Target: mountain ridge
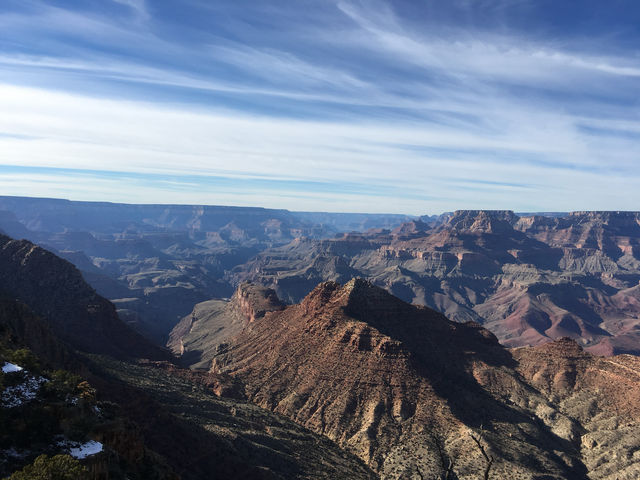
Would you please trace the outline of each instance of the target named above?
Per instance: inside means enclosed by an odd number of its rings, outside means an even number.
[[[292,243],[286,246],[265,250],[243,265],[235,268],[228,276],[230,282],[254,281],[275,289],[279,296],[292,303],[300,301],[315,284],[327,280],[346,282],[352,277],[364,277],[409,302],[430,306],[459,321],[473,320],[487,326],[508,346],[532,345],[564,336],[576,338],[595,353],[640,353],[640,311],[633,289],[640,283],[640,212],[579,212],[563,217],[519,217],[510,211],[456,211],[440,222],[425,227],[412,222],[390,231],[378,231],[319,240]]]
[[[70,263],[26,240],[15,240],[0,234],[0,292],[27,304],[51,326],[61,338],[74,348],[91,353],[106,353],[119,357],[129,357],[133,354],[160,360],[169,360],[169,353],[155,346],[120,321],[113,305],[94,291],[84,280],[80,272]]]
[[[213,379],[181,370],[166,360],[171,358],[165,351],[153,346],[118,320],[112,305],[95,294],[72,265],[35,245],[1,236],[0,244],[0,367],[9,358],[23,369],[17,373],[0,372],[0,472],[3,476],[23,467],[33,475],[42,459],[29,466],[38,455],[68,453],[67,435],[73,440],[97,442],[101,452],[81,462],[89,468],[83,478],[101,480],[108,478],[139,478],[161,480],[196,480],[219,477],[264,480],[291,478],[352,478],[372,480],[377,477],[362,461],[342,450],[333,443],[284,418],[250,404],[240,398],[218,398],[231,392],[218,377]],[[17,390],[24,393],[19,402],[7,403],[6,398]],[[19,382],[37,374],[39,389]],[[261,310],[245,310],[244,314],[260,318]],[[251,304],[258,303],[259,298],[250,295]]]
[[[260,406],[284,415],[313,431],[326,435],[367,462],[384,480],[418,473],[427,477],[442,473],[436,447],[438,443],[455,462],[455,471],[461,479],[477,478],[483,468],[483,457],[470,436],[480,437],[496,460],[493,470],[495,478],[588,478],[613,480],[617,468],[624,469],[630,480],[639,470],[634,458],[604,458],[605,448],[623,451],[640,429],[637,402],[625,398],[640,388],[640,383],[632,378],[615,389],[609,376],[629,368],[640,381],[640,364],[631,362],[624,356],[602,361],[586,352],[575,341],[565,338],[540,346],[507,350],[498,343],[496,336],[475,322],[455,323],[430,308],[408,304],[364,279],[353,279],[343,285],[330,281],[317,285],[300,303],[272,311],[251,321],[246,314],[243,329],[217,346],[212,343],[209,372],[229,376],[244,385],[245,396]],[[609,432],[611,422],[623,422],[628,412],[630,425],[616,437]],[[588,401],[589,389],[596,389],[595,404]],[[592,441],[605,446],[582,449]],[[242,289],[264,289],[243,284]],[[197,335],[209,334],[205,326]],[[216,321],[224,322],[224,313]]]

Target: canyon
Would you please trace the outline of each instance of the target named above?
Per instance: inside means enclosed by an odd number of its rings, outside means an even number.
[[[636,212],[591,212],[516,214],[510,211],[470,210],[413,218],[399,215],[333,214],[294,212],[258,208],[154,205],[131,205],[6,197],[0,197],[0,229],[15,237],[29,239],[75,264],[89,284],[115,305],[120,318],[156,343],[165,343],[176,324],[200,302],[229,298],[240,283],[248,281],[272,288],[285,303],[297,303],[320,282],[331,280],[343,283],[355,277],[367,278],[405,301],[434,308],[454,321],[477,321],[493,332],[505,346],[534,345],[565,336],[572,337],[589,351],[598,354],[637,353],[640,348],[640,252],[640,215]]]
[[[230,275],[234,285],[246,281],[259,283],[274,289],[283,300],[293,303],[301,300],[317,283],[328,280],[346,282],[354,277],[363,277],[408,302],[431,307],[458,321],[476,321],[492,331],[504,345],[512,347],[539,344],[566,336],[576,340],[589,351],[601,355],[640,352],[640,249],[640,214],[633,212],[576,212],[563,216],[540,216],[520,217],[509,211],[457,211],[431,223],[415,220],[392,230],[372,230],[362,233],[347,233],[332,239],[297,239],[287,245],[265,250],[243,265],[234,268]]]
[[[455,323],[428,307],[410,305],[364,279],[354,279],[343,285],[331,281],[320,284],[298,304],[284,307],[271,289],[244,283],[225,306],[213,309],[204,305],[174,330],[170,344],[181,354],[181,363],[193,370],[233,380],[235,390],[263,408],[285,416],[316,433],[323,434],[367,463],[382,479],[441,478],[449,465],[460,479],[481,478],[491,457],[490,478],[631,479],[638,476],[639,423],[640,363],[635,356],[596,357],[586,352],[573,339],[563,338],[540,346],[505,349],[493,334],[475,322]]]
[[[636,479],[640,473],[640,363],[636,355],[640,352],[640,214],[633,212],[584,212],[518,215],[510,211],[468,210],[423,217],[305,213],[245,208],[106,204],[0,197],[0,322],[0,360],[37,369],[37,374],[2,373],[3,393],[35,381],[50,385],[16,405],[3,403],[0,416],[7,434],[0,441],[9,461],[0,464],[4,475],[35,461],[36,455],[65,453],[59,435],[75,434],[78,442],[99,442],[104,451],[81,461],[94,478],[156,478],[346,478],[412,480],[428,478],[601,479]],[[90,391],[90,409],[59,400]],[[56,411],[56,428],[43,421],[43,411]],[[59,385],[58,378],[71,378],[85,386]],[[40,427],[47,442],[28,442]],[[81,420],[85,426],[81,435],[67,426]],[[16,418],[35,418],[28,430]]]

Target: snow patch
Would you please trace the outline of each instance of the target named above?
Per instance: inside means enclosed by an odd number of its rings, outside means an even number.
[[[2,368],[2,372],[5,373],[9,373],[18,372],[23,370],[23,368],[15,364],[9,362],[5,362],[3,367]]]
[[[103,445],[99,442],[91,440],[87,442],[76,447],[71,448],[69,453],[73,457],[77,459],[83,459],[89,456],[99,453],[103,450]]]
[[[35,399],[42,384],[48,381],[46,378],[40,377],[28,376],[21,384],[5,388],[1,395],[2,406],[9,408],[13,408]]]

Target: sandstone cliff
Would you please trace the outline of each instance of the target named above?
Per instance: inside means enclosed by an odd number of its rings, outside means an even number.
[[[406,301],[429,306],[457,321],[476,321],[486,326],[507,346],[535,345],[566,336],[572,337],[595,354],[640,353],[640,309],[635,291],[640,280],[640,215],[635,212],[576,212],[567,216],[549,217],[538,216],[520,217],[509,211],[457,211],[436,223],[427,224],[412,222],[394,230],[343,236],[328,240],[297,241],[281,248],[267,250],[233,271],[228,277],[232,282],[252,281],[275,289],[279,296],[289,302],[298,302],[319,282],[330,280],[344,282],[355,276],[364,277]]]
[[[635,478],[640,460],[626,454],[637,444],[640,416],[630,400],[639,385],[639,366],[623,356],[604,361],[585,352],[573,341],[563,339],[549,345],[510,352],[501,346],[494,335],[476,323],[454,323],[429,308],[410,305],[364,280],[353,280],[342,286],[334,282],[321,283],[301,303],[269,312],[252,322],[246,314],[244,328],[212,356],[210,372],[229,375],[243,383],[247,397],[262,407],[272,410],[332,439],[367,462],[384,478],[418,478],[416,471],[428,478],[441,472],[442,464],[438,446],[453,460],[459,478],[478,478],[486,463],[471,436],[482,435],[482,441],[495,460],[492,478],[610,478],[615,469],[624,468],[624,478]],[[630,378],[617,386],[611,376],[627,371]],[[588,449],[592,439],[607,446]],[[603,455],[607,447],[623,457]],[[612,433],[622,424],[626,425],[619,433]]]

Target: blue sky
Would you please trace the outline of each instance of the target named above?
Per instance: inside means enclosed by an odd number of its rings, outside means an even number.
[[[4,0],[0,4],[0,192],[4,194],[147,203],[186,203],[252,205],[298,210],[433,213],[461,208],[508,208],[520,211],[556,211],[594,209],[640,209],[640,4],[634,1],[424,0],[386,1],[292,1]]]

